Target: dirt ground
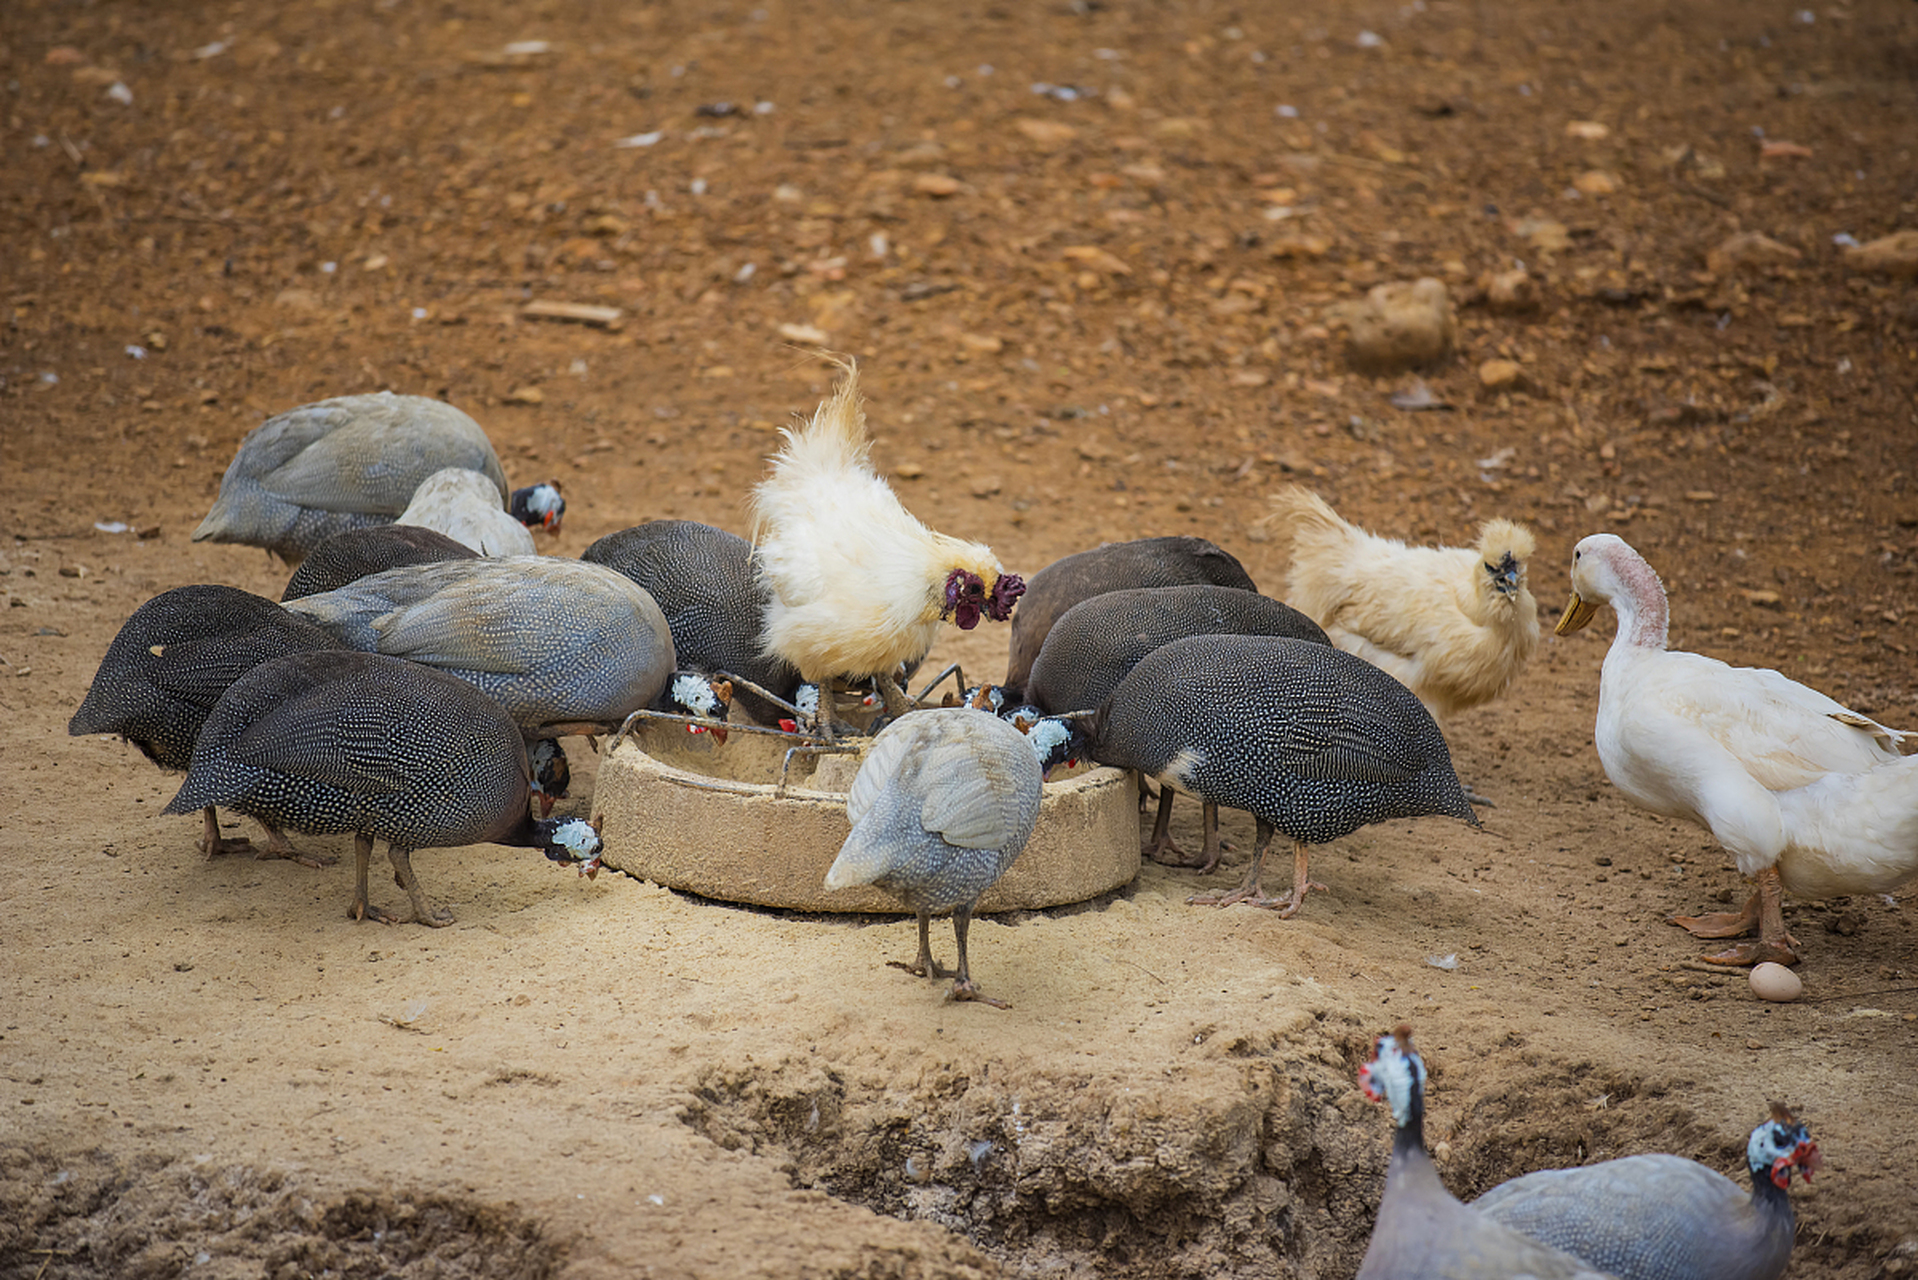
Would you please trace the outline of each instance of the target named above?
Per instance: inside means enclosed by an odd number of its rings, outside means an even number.
[[[956,1004],[881,962],[912,953],[912,923],[734,909],[615,875],[584,882],[523,851],[429,851],[416,865],[459,922],[442,931],[349,922],[350,871],[199,856],[196,822],[158,813],[178,785],[121,742],[63,731],[115,629],[142,600],[180,583],[225,582],[277,596],[286,571],[256,550],[188,542],[244,432],[286,406],[381,387],[446,397],[485,423],[515,483],[558,476],[571,505],[557,555],[645,518],[691,517],[738,530],[776,427],[827,389],[816,345],[861,358],[882,468],[933,527],[986,540],[1018,571],[1110,538],[1199,532],[1272,577],[1257,521],[1272,487],[1299,478],[1377,532],[1459,543],[1492,513],[1530,521],[1540,537],[1531,586],[1555,617],[1574,540],[1605,528],[1637,545],[1673,590],[1673,645],[1785,671],[1893,724],[1918,725],[1911,630],[1918,555],[1918,318],[1911,282],[1856,269],[1838,247],[1918,224],[1918,6],[1898,0],[1753,5],[1732,0],[1239,6],[1206,3],[510,4],[495,0],[319,0],[283,6],[8,0],[0,17],[5,162],[0,171],[0,702],[8,839],[0,853],[0,1276],[1349,1276],[1364,1246],[1386,1159],[1388,1121],[1353,1085],[1369,1036],[1410,1019],[1431,1067],[1431,1139],[1461,1195],[1536,1167],[1666,1149],[1733,1171],[1768,1098],[1800,1107],[1828,1158],[1799,1204],[1798,1278],[1918,1274],[1918,940],[1903,898],[1790,903],[1807,999],[1765,1006],[1663,918],[1743,894],[1728,859],[1701,830],[1635,813],[1607,786],[1590,738],[1606,625],[1544,645],[1510,697],[1447,726],[1461,774],[1498,800],[1481,834],[1442,820],[1374,826],[1317,854],[1318,893],[1296,919],[1184,906],[1193,873],[1158,868],[1085,907],[980,922],[974,974],[1012,1009]],[[1379,281],[1444,279],[1460,306],[1459,352],[1422,375],[1447,410],[1395,408],[1414,377],[1355,374],[1330,311]],[[1481,276],[1525,263],[1542,298],[1531,314],[1482,306]],[[612,328],[526,318],[529,301],[618,308]],[[995,670],[1006,634],[989,626],[936,652]],[[1707,255],[1746,230],[1779,244],[1743,268]],[[592,760],[578,750],[575,810],[590,804]],[[1518,377],[1487,388],[1479,366],[1498,358]],[[1226,816],[1243,858],[1251,820]]]

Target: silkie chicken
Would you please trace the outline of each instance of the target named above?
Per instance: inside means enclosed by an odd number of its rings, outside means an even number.
[[[1025,586],[1019,576],[1004,572],[989,547],[931,531],[904,508],[869,462],[870,445],[855,364],[846,359],[844,380],[806,424],[783,430],[785,444],[771,460],[772,470],[753,493],[756,553],[769,591],[761,643],[766,654],[790,661],[807,681],[871,678],[878,684],[890,717],[911,709],[896,674],[925,658],[944,621],[970,631],[984,617],[1006,621]]]
[[[1536,602],[1526,584],[1526,562],[1536,548],[1528,529],[1503,518],[1485,522],[1476,548],[1415,547],[1366,532],[1347,523],[1315,493],[1289,485],[1274,496],[1266,521],[1287,574],[1279,597],[1320,624],[1336,647],[1368,660],[1408,686],[1438,721],[1505,693],[1532,656],[1540,637]]]

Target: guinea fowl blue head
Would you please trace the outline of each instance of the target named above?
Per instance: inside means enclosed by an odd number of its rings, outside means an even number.
[[[681,671],[674,673],[669,684],[668,701],[673,709],[687,715],[721,721],[728,720],[734,688],[730,681],[716,680],[698,673]],[[728,737],[724,726],[688,725],[690,733],[710,732],[716,744],[723,745]]]
[[[553,739],[542,739],[532,744],[529,754],[533,775],[528,789],[537,797],[542,818],[548,817],[557,801],[567,796],[570,782],[570,767],[566,755],[558,742]]]
[[[1789,1188],[1793,1168],[1798,1169],[1808,1183],[1822,1164],[1822,1157],[1816,1143],[1810,1139],[1807,1127],[1794,1119],[1792,1113],[1783,1104],[1773,1103],[1769,1120],[1754,1129],[1748,1141],[1747,1160],[1754,1179],[1767,1178],[1781,1190]]]
[[[558,480],[552,480],[514,490],[511,495],[509,510],[511,515],[529,528],[537,526],[555,534],[559,531],[566,507]]]
[[[604,846],[598,828],[588,821],[576,817],[560,820],[543,820],[533,825],[532,839],[548,859],[561,864],[576,863],[580,875],[590,879],[595,878],[599,869]]]
[[[1049,776],[1052,770],[1062,765],[1071,766],[1086,754],[1088,742],[1083,720],[1058,717],[1040,717],[1027,721],[1012,717],[1011,722],[1026,734],[1040,763],[1042,777]]]
[[[1395,1126],[1401,1133],[1409,1132],[1422,1141],[1423,1095],[1426,1073],[1422,1060],[1413,1048],[1410,1027],[1402,1024],[1393,1032],[1378,1037],[1374,1058],[1360,1069],[1359,1084],[1369,1100],[1386,1102],[1390,1106]]]

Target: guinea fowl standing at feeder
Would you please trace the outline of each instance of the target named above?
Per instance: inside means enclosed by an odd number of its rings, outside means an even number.
[[[678,672],[670,629],[653,597],[622,574],[600,565],[556,557],[473,558],[402,567],[365,577],[334,591],[302,598],[286,606],[315,620],[352,648],[424,663],[467,680],[494,697],[531,738],[610,732],[637,710],[659,705],[722,721],[727,711],[726,689],[696,674]]]
[[[891,962],[922,977],[956,977],[951,998],[1007,1006],[978,992],[971,982],[966,941],[973,907],[1019,856],[1036,825],[1042,800],[1043,770],[1039,756],[1050,749],[994,715],[962,707],[913,712],[886,726],[876,737],[850,788],[846,808],[853,827],[824,880],[828,890],[871,884],[895,893],[918,913],[919,953],[914,963]],[[958,956],[957,970],[948,970],[933,961],[929,940],[930,918],[949,913],[953,918]]]
[[[1226,634],[1283,636],[1321,644],[1329,643],[1322,628],[1292,607],[1247,590],[1209,585],[1189,585],[1112,591],[1091,597],[1068,609],[1051,628],[1025,683],[1026,697],[1049,715],[1097,710],[1144,656],[1170,641],[1195,635]],[[1204,845],[1197,861],[1185,857],[1168,832],[1175,789],[1161,788],[1156,823],[1144,853],[1158,862],[1213,871],[1221,855],[1216,802],[1204,802]]]
[[[1360,1085],[1368,1098],[1389,1104],[1394,1124],[1394,1141],[1378,1215],[1357,1280],[1606,1280],[1607,1275],[1570,1254],[1554,1249],[1493,1220],[1456,1200],[1443,1184],[1425,1146],[1423,1129],[1425,1066],[1411,1044],[1410,1028],[1403,1026],[1378,1038],[1375,1057],[1360,1070]]]
[[[798,671],[784,659],[764,653],[760,642],[768,592],[759,577],[751,543],[735,534],[689,520],[656,520],[599,538],[581,554],[581,559],[616,569],[649,592],[660,606],[671,629],[679,665],[690,670],[740,676],[791,704],[802,681]],[[792,713],[742,685],[735,688],[735,697],[755,719],[769,725]]]
[[[341,643],[317,625],[258,595],[223,585],[191,585],[167,591],[143,603],[122,626],[102,660],[87,695],[69,723],[69,735],[109,733],[124,737],[160,768],[186,770],[204,722],[229,685],[260,663],[291,654],[342,648]],[[221,837],[214,806],[205,806],[205,833],[200,846],[208,856],[253,850],[249,839]],[[332,859],[297,852],[279,829],[267,822],[268,845],[258,855],[259,859],[284,858],[314,867],[330,865]]]
[[[466,413],[435,399],[384,392],[335,398],[300,406],[269,419],[246,435],[222,479],[219,496],[191,540],[258,545],[296,565],[320,539],[344,530],[391,523],[406,509],[420,483],[444,467],[462,467],[482,473],[494,484],[503,503],[508,493],[503,471],[485,431]]]
[[[596,831],[581,819],[533,820],[529,813],[530,763],[520,730],[493,699],[463,680],[415,663],[354,651],[323,651],[274,659],[235,681],[206,720],[184,785],[164,811],[176,814],[219,803],[277,826],[318,834],[354,832],[356,864],[352,918],[394,923],[401,919],[369,903],[368,874],[374,838],[385,839],[397,881],[410,897],[416,922],[437,927],[453,922],[451,914],[428,901],[409,862],[412,849],[490,843],[541,849],[554,861],[579,863],[582,874],[596,874],[601,843]]]
[[[1025,687],[1033,666],[1053,625],[1071,608],[1098,595],[1117,590],[1207,584],[1256,592],[1256,585],[1236,558],[1206,539],[1188,536],[1166,536],[1107,544],[1060,558],[1033,575],[1012,621],[1005,686],[1016,699],[1030,696]]]
[[[1667,1280],[1672,1277],[1702,1277],[1711,1280],[1778,1280],[1786,1269],[1795,1239],[1795,1216],[1788,1192],[1794,1167],[1809,1181],[1822,1161],[1816,1144],[1783,1104],[1773,1104],[1770,1117],[1751,1132],[1746,1150],[1750,1192],[1701,1163],[1669,1154],[1643,1154],[1575,1168],[1538,1171],[1498,1185],[1473,1202],[1471,1207],[1489,1218],[1625,1280]]]
[[[291,574],[281,596],[282,603],[337,589],[371,574],[408,565],[477,558],[478,552],[438,531],[411,525],[392,524],[347,531],[329,536],[316,544],[303,562]]]
[[[1638,553],[1616,535],[1600,534],[1581,539],[1574,552],[1571,599],[1555,630],[1562,636],[1579,630],[1608,602],[1617,614],[1619,627],[1603,662],[1594,740],[1607,776],[1627,800],[1641,808],[1705,826],[1757,886],[1742,911],[1673,919],[1700,938],[1731,938],[1758,928],[1759,939],[1703,958],[1720,964],[1795,963],[1799,956],[1782,916],[1782,890],[1814,899],[1890,890],[1918,873],[1918,757],[1900,758],[1899,745],[1913,735],[1893,730],[1774,670],[1733,667],[1706,656],[1666,649],[1670,605],[1658,576]]]
[[[889,716],[898,717],[911,707],[898,682],[898,670],[921,662],[947,620],[968,631],[984,617],[1004,621],[1025,587],[1020,577],[1004,572],[989,547],[931,531],[903,507],[887,483],[874,471],[855,363],[847,359],[841,384],[805,425],[784,429],[785,444],[771,460],[772,471],[753,491],[756,551],[763,580],[771,590],[764,609],[763,652],[791,663],[808,682],[871,678],[876,682]]]
[[[1441,814],[1479,825],[1453,769],[1448,748],[1429,712],[1403,685],[1363,660],[1324,644],[1273,636],[1203,635],[1169,642],[1146,655],[1114,690],[1093,722],[1091,757],[1104,764],[1133,769],[1203,800],[1252,812],[1257,824],[1257,844],[1246,878],[1236,891],[1195,896],[1187,901],[1221,906],[1246,900],[1289,917],[1298,911],[1309,889],[1308,845],[1330,842],[1374,821]],[[1294,887],[1283,897],[1267,898],[1259,885],[1262,865],[1275,831],[1288,837],[1294,845]]]
[[[432,474],[420,483],[407,507],[395,519],[395,524],[431,529],[444,534],[480,554],[494,557],[537,554],[537,550],[528,527],[508,511],[490,477],[463,467],[448,467]]]

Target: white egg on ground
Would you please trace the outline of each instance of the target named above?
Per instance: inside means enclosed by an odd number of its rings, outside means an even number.
[[[1799,976],[1784,965],[1768,962],[1755,966],[1750,973],[1750,984],[1753,991],[1760,999],[1775,1002],[1788,1002],[1796,1000],[1803,993],[1803,983]]]

